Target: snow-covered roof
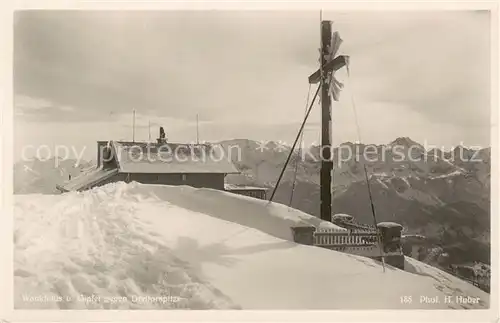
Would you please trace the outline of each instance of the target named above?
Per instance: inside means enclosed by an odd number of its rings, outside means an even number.
[[[407,234],[401,237],[407,239],[408,239],[425,240],[426,238],[425,236],[417,234]]]
[[[237,185],[225,183],[224,186],[225,190],[230,190],[234,191],[241,190],[261,190],[266,191],[270,189],[265,187],[261,187],[242,185]]]
[[[396,228],[397,227],[402,229],[403,228],[402,225],[394,222],[381,222],[377,224],[377,227],[394,228]]]
[[[336,214],[332,216],[332,219],[344,219],[342,220],[348,219],[352,219],[350,220],[354,219],[354,217],[350,215],[346,214],[338,213],[340,214]]]
[[[118,169],[109,169],[105,170],[100,168],[94,168],[86,172],[85,172],[78,176],[73,178],[57,188],[62,191],[76,191],[80,190],[85,189],[116,174],[118,173]]]
[[[239,172],[231,161],[231,157],[220,147],[203,144],[193,145],[174,143],[167,143],[160,146],[154,144],[122,142],[113,142],[114,153],[117,157],[120,172],[129,173],[153,173],[157,174],[166,173],[206,173],[237,174]]]
[[[425,236],[414,234],[416,235],[404,235],[400,238],[407,243],[413,244],[417,244],[421,245],[424,244],[428,244],[430,243]]]

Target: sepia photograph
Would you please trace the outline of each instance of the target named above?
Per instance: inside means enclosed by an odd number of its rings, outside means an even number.
[[[282,10],[17,10],[13,11],[12,62],[12,145],[2,148],[12,154],[12,168],[13,310],[301,310],[488,310],[497,308],[492,273],[498,249],[492,231],[494,175],[496,132],[492,82],[497,57],[492,54],[492,24],[496,16],[489,10],[390,10],[358,11],[326,9]]]

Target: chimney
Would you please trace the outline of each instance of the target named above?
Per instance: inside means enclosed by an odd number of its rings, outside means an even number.
[[[165,132],[163,127],[160,127],[159,132],[159,138],[157,139],[157,143],[160,144],[164,144],[166,143],[166,139]]]

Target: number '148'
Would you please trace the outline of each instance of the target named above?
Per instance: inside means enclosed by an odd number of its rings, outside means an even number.
[[[405,304],[409,304],[412,303],[412,296],[402,296],[400,297],[401,303]]]

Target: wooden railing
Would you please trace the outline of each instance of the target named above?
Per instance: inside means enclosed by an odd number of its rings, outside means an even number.
[[[379,245],[377,232],[372,230],[353,230],[331,229],[316,229],[313,238],[313,245],[320,247],[342,252],[373,258],[380,258],[381,255],[388,256],[403,256],[401,248],[397,248],[393,251],[385,252],[381,251]]]
[[[372,246],[377,244],[377,232],[372,232],[354,231],[350,232],[345,230],[335,229],[318,229],[314,234],[314,242],[316,246],[335,247],[350,246],[354,246],[365,247]]]
[[[317,229],[314,233],[314,245],[320,247],[346,253],[369,257],[375,257],[380,256],[380,251],[377,239],[377,233],[372,231],[349,231],[338,229]]]
[[[351,230],[331,228],[316,228],[313,226],[298,226],[292,228],[293,236],[296,243],[307,245],[311,245],[319,247],[370,258],[380,260],[384,257],[386,263],[398,268],[404,269],[404,257],[400,242],[400,237],[395,236],[390,241],[386,235],[385,239],[381,231],[382,251],[379,245],[379,232],[372,230],[360,229],[362,230]]]

